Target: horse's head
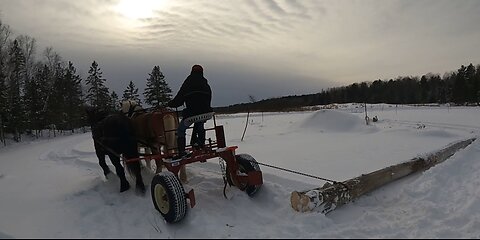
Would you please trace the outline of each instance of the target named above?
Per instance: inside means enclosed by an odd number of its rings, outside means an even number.
[[[87,119],[89,123],[92,127],[109,115],[109,112],[103,109],[97,107],[89,106],[85,106],[85,110],[87,117]]]
[[[129,117],[132,117],[135,112],[138,111],[142,110],[142,107],[134,100],[126,100],[122,102],[122,104],[121,109],[123,113]]]

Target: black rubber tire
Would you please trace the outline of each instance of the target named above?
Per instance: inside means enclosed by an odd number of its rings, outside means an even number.
[[[236,154],[235,157],[241,173],[245,173],[247,174],[252,171],[260,171],[260,168],[257,162],[251,155],[247,154]],[[246,185],[237,186],[240,190],[244,191],[251,197],[257,193],[261,186],[262,185],[252,185],[244,184]],[[232,180],[232,176],[229,175],[231,174],[227,174],[227,180],[230,185],[235,185]]]
[[[161,213],[161,214],[168,223],[174,223],[178,222],[183,219],[186,215],[187,209],[187,203],[184,189],[178,178],[171,172],[165,171],[160,173],[156,174],[152,180],[151,187],[151,193],[152,199],[155,209]]]

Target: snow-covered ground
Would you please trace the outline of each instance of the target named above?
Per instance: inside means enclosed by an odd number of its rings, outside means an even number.
[[[223,180],[217,158],[204,163],[195,163],[187,166],[189,182],[185,187],[194,189],[197,205],[188,211],[185,220],[176,224],[167,224],[154,208],[149,191],[143,197],[135,195],[133,189],[120,194],[118,178],[105,179],[96,158],[90,133],[34,141],[0,148],[0,238],[308,238],[480,238],[480,139],[447,160],[425,172],[416,174],[387,185],[325,215],[316,212],[298,213],[290,207],[290,192],[309,189],[323,185],[323,181],[262,166],[264,184],[259,193],[252,198],[235,188],[227,188],[228,199],[223,198]],[[366,126],[364,108],[355,104],[345,104],[334,110],[323,110],[302,112],[251,114],[245,138],[241,141],[247,114],[217,115],[217,124],[224,125],[228,145],[238,145],[237,153],[249,153],[259,162],[339,181],[345,180],[436,151],[453,142],[480,135],[480,107],[423,106],[368,105],[368,116],[378,116],[379,121]],[[144,170],[145,182],[149,184],[154,174]]]

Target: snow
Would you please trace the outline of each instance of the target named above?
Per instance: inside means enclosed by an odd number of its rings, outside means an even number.
[[[475,141],[444,162],[422,173],[418,173],[387,185],[325,215],[317,212],[298,213],[290,205],[290,192],[310,189],[324,185],[324,181],[262,166],[264,185],[253,198],[233,187],[227,187],[227,200],[223,195],[223,181],[218,159],[211,159],[204,163],[187,164],[188,184],[184,184],[185,190],[194,189],[197,206],[189,209],[184,220],[176,224],[167,224],[153,206],[149,188],[145,196],[138,196],[133,189],[119,194],[119,179],[115,176],[105,178],[96,158],[90,133],[72,135],[13,144],[0,148],[0,238],[480,238],[480,160],[480,140]],[[216,124],[224,126],[228,146],[238,146],[237,154],[245,153],[251,155],[259,162],[293,170],[337,181],[342,181],[439,150],[454,142],[478,136],[480,131],[480,107],[368,105],[368,117],[378,116],[379,121],[366,126],[364,108],[357,104],[342,104],[336,109],[283,113],[251,113],[245,139],[240,141],[245,126],[246,114],[216,115]],[[144,169],[145,183],[150,184],[153,173]]]

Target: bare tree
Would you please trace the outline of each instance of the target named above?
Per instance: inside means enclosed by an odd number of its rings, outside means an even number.
[[[25,70],[26,68],[25,76],[26,80],[27,80],[31,79],[35,71],[35,58],[37,45],[36,44],[36,39],[26,35],[21,35],[17,37],[17,40],[23,52],[25,60]]]

